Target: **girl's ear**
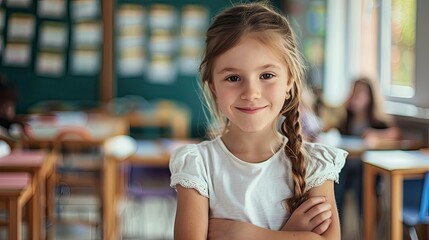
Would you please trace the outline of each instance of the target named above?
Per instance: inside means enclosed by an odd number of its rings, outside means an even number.
[[[287,87],[287,92],[289,92],[292,88],[295,81],[293,77],[292,77],[290,73],[288,74]]]
[[[208,85],[210,90],[214,97],[216,97],[216,92],[215,87],[213,83],[214,82],[208,82]]]

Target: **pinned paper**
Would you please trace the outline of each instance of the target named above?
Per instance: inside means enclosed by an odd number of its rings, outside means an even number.
[[[72,5],[71,14],[73,18],[74,19],[78,21],[80,20],[93,19],[99,16],[99,9],[101,9],[101,7],[98,0],[72,0]]]
[[[3,57],[3,61],[4,65],[13,66],[20,66],[20,67],[29,65],[31,54],[31,48],[30,44],[26,43],[8,43],[5,48],[5,52]]]
[[[29,14],[25,14],[15,13],[17,14],[12,14],[10,17],[8,31],[8,39],[11,40],[26,40],[31,41],[34,35],[35,27],[35,20],[33,15]]]
[[[66,12],[66,1],[64,0],[39,0],[38,5],[38,14],[43,17],[49,17],[60,18],[65,16]]]
[[[40,52],[38,56],[36,66],[37,73],[41,75],[52,76],[59,76],[63,75],[64,71],[65,60],[63,54],[58,53]]]
[[[72,72],[77,75],[93,75],[98,73],[100,68],[100,55],[99,51],[95,50],[74,50],[72,53],[71,66]]]
[[[32,0],[7,0],[7,6],[10,7],[27,7],[31,6]]]
[[[101,24],[98,22],[87,22],[83,23],[80,23],[75,25],[73,30],[72,37],[74,46],[77,47],[86,46],[86,47],[90,46],[92,47],[97,46],[101,43],[102,39]]]
[[[39,44],[42,48],[57,49],[63,49],[66,47],[68,39],[68,31],[66,25],[62,23],[52,22],[45,22],[41,24],[39,36]]]

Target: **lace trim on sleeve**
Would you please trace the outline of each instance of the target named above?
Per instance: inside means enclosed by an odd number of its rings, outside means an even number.
[[[313,181],[309,182],[307,186],[307,190],[309,190],[312,188],[320,186],[327,180],[332,180],[336,183],[339,183],[339,176],[338,172],[330,172],[325,174],[319,178],[317,178]]]
[[[207,186],[204,185],[206,184],[197,183],[200,181],[193,180],[189,178],[191,177],[178,176],[176,176],[172,178],[171,182],[171,186],[176,189],[175,186],[178,184],[185,188],[191,189],[191,188],[196,190],[203,196],[209,198]]]

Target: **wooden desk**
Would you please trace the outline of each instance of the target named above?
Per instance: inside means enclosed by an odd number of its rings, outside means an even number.
[[[397,140],[381,140],[377,142],[374,142],[369,145],[365,142],[363,138],[355,136],[339,135],[335,137],[331,137],[323,135],[317,140],[318,142],[330,145],[343,149],[349,153],[348,158],[353,158],[360,159],[364,153],[368,150],[414,150],[418,149],[422,147],[422,143],[418,141],[414,140],[403,139]]]
[[[58,113],[58,116],[48,117],[35,116],[29,117],[29,128],[30,136],[25,140],[23,142],[24,147],[48,148],[52,148],[55,140],[59,134],[66,132],[77,131],[84,132],[89,138],[84,139],[85,143],[91,145],[101,145],[110,137],[118,135],[124,135],[128,134],[128,124],[125,118],[112,116],[103,114],[89,114],[77,112],[72,113]],[[82,143],[82,139],[76,139],[76,144]],[[73,144],[73,139],[67,139],[67,142]]]
[[[105,141],[114,136],[121,135],[128,135],[128,123],[126,118],[97,113],[67,112],[63,113],[56,113],[56,115],[47,117],[41,116],[37,116],[29,117],[30,129],[31,134],[28,139],[24,141],[23,146],[33,148],[54,148],[57,143],[54,143],[60,134],[76,131],[81,133],[85,138],[77,137],[76,139],[72,138],[62,139],[62,144],[73,145],[97,146],[102,148]],[[103,193],[102,206],[103,212],[102,216],[103,226],[103,239],[106,239],[107,232],[112,228],[110,222],[110,213],[114,209],[109,209],[111,198],[104,198],[109,196]],[[105,166],[106,162],[104,159],[102,168],[103,184],[103,189],[109,189],[111,182],[116,182],[114,174],[112,179],[105,171],[109,169]]]
[[[390,233],[390,239],[395,240],[402,239],[402,200],[403,182],[404,178],[419,176],[424,177],[424,175],[429,169],[429,156],[419,151],[368,151],[363,155],[364,185],[364,235],[363,239],[368,240],[374,239],[376,220],[376,197],[374,193],[375,175],[382,174],[390,178]]]
[[[120,223],[119,215],[117,211],[119,205],[124,195],[125,176],[123,175],[122,164],[128,164],[134,166],[167,167],[168,169],[171,152],[176,148],[184,145],[198,142],[193,140],[178,140],[164,139],[159,141],[153,141],[147,140],[137,141],[137,149],[136,153],[124,159],[118,159],[113,156],[107,156],[105,170],[106,179],[104,188],[106,212],[106,219],[110,222],[106,222],[105,228],[107,232],[104,239],[113,240],[119,239],[120,229],[119,227]]]
[[[30,175],[27,173],[0,173],[0,199],[6,201],[7,209],[7,215],[8,215],[6,224],[8,228],[8,239],[11,240],[22,239],[22,212],[25,205],[32,198],[34,193],[33,189]],[[29,209],[28,214],[28,221],[30,226],[32,225],[31,219],[33,207],[29,206],[26,208]],[[33,229],[30,227],[28,233],[27,238],[31,238]]]
[[[33,193],[33,197],[30,201],[30,206],[33,210],[32,219],[33,226],[29,226],[33,235],[30,239],[34,240],[39,239],[44,239],[45,235],[43,217],[44,216],[43,211],[47,205],[49,210],[54,208],[53,201],[49,199],[54,195],[54,190],[49,183],[52,179],[55,169],[55,164],[57,156],[54,152],[48,153],[46,151],[32,150],[21,151],[19,150],[15,150],[10,154],[0,158],[0,172],[25,172],[30,173],[32,181]],[[46,199],[44,189],[47,184],[48,186],[46,190]]]

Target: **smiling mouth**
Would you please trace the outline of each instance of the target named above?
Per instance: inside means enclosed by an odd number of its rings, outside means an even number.
[[[235,108],[242,112],[249,114],[257,113],[257,112],[261,111],[267,107],[268,106],[264,106],[260,107],[237,107]]]

